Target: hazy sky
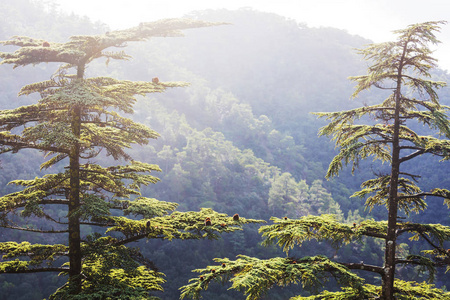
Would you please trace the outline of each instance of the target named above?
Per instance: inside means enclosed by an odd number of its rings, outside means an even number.
[[[223,8],[230,9],[238,9],[244,7],[250,7],[259,11],[271,12],[305,23],[310,27],[328,26],[346,30],[352,34],[357,34],[377,42],[382,42],[392,40],[391,30],[401,29],[410,24],[428,21],[445,20],[450,22],[450,0],[444,0],[307,0],[271,0],[229,0],[223,1],[205,0],[68,0],[53,0],[61,10],[88,17],[93,21],[100,21],[109,25],[113,30],[135,26],[139,23],[172,17],[180,17],[194,10],[215,9]],[[435,53],[442,67],[450,72],[450,24],[446,24],[438,37],[443,43],[439,46]]]

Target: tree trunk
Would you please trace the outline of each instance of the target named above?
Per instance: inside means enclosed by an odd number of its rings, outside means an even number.
[[[80,146],[78,142],[73,144],[70,153],[70,186],[69,207],[68,216],[69,222],[68,226],[69,234],[69,260],[70,264],[69,275],[69,279],[70,289],[72,294],[78,294],[81,290],[81,279],[82,259],[81,248],[80,225],[79,217],[77,211],[80,206],[80,163],[79,159],[80,151]],[[80,139],[81,127],[81,109],[78,105],[73,107],[70,114],[71,122],[71,129],[74,136]],[[78,66],[77,73],[77,78],[82,79],[84,75],[84,65]]]
[[[400,168],[400,146],[399,141],[400,119],[401,92],[402,82],[402,70],[407,48],[407,43],[404,44],[402,57],[399,63],[397,78],[397,84],[395,94],[395,105],[393,130],[392,139],[392,151],[391,172],[388,203],[388,216],[387,237],[385,245],[385,261],[384,270],[385,274],[382,278],[382,295],[383,299],[388,300],[394,299],[395,262],[396,252],[396,234],[398,210],[398,187]]]
[[[389,189],[388,220],[387,237],[385,247],[385,261],[384,270],[385,274],[382,278],[382,289],[383,299],[388,300],[394,299],[394,289],[395,267],[396,243],[396,232],[398,208],[398,200],[397,195],[399,171],[399,150],[398,129],[399,125],[397,123],[394,127],[394,135],[392,155],[392,163],[390,185]]]
[[[70,185],[69,208],[68,214],[69,224],[69,260],[70,264],[69,277],[69,282],[73,293],[76,294],[81,290],[81,258],[80,235],[80,224],[78,215],[76,212],[80,205],[80,199],[79,195],[80,189],[79,166],[79,146],[77,142],[72,148],[70,152]],[[78,137],[80,132],[80,107],[74,107],[71,113],[71,125],[73,134]]]

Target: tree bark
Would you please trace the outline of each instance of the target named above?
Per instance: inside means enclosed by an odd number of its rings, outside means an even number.
[[[70,160],[70,187],[69,204],[68,219],[69,241],[69,261],[70,265],[69,274],[69,281],[70,289],[72,294],[77,294],[81,292],[81,279],[82,259],[81,248],[80,225],[79,217],[77,211],[80,206],[80,163],[79,159],[80,151],[80,144],[77,142],[72,145],[69,156]],[[81,130],[81,107],[77,105],[72,108],[70,113],[71,123],[71,129],[73,134],[76,138],[80,138]],[[82,79],[84,75],[84,65],[80,65],[77,70],[77,79]]]
[[[402,80],[402,70],[407,48],[407,42],[404,43],[402,57],[399,63],[397,77],[397,81],[395,93],[395,105],[392,144],[392,150],[391,173],[389,191],[387,237],[385,245],[385,255],[384,276],[382,276],[382,295],[383,299],[388,300],[394,299],[394,288],[396,256],[396,234],[398,210],[398,185],[400,170],[400,144],[399,140],[400,122],[400,108]]]
[[[69,208],[68,214],[69,224],[69,260],[70,264],[69,277],[69,282],[71,286],[71,289],[75,295],[81,290],[81,263],[80,230],[80,224],[78,215],[76,212],[80,205],[80,200],[79,193],[80,189],[79,166],[79,146],[77,142],[72,148],[70,152],[70,185]],[[79,137],[80,129],[80,107],[74,107],[71,113],[71,125],[73,134]]]
[[[399,124],[394,125],[394,135],[392,155],[392,163],[390,184],[389,191],[388,218],[387,237],[385,247],[385,261],[384,270],[385,274],[382,278],[382,289],[383,299],[388,300],[395,299],[393,298],[394,290],[395,266],[396,242],[396,230],[398,210],[398,199],[397,195],[398,191],[399,163],[399,147],[398,130]]]

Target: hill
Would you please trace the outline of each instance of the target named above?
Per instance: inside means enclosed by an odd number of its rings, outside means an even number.
[[[95,64],[87,71],[92,75],[107,75],[114,69],[114,77],[135,80],[149,80],[155,76],[164,81],[186,81],[192,83],[188,88],[172,90],[163,94],[139,99],[136,111],[132,118],[156,130],[162,135],[155,143],[129,150],[140,161],[159,164],[162,169],[161,182],[143,190],[145,196],[180,203],[180,210],[196,210],[201,207],[210,207],[229,214],[240,213],[252,218],[268,219],[272,216],[300,217],[307,214],[334,213],[351,222],[360,218],[379,217],[378,212],[364,212],[363,201],[348,198],[371,173],[382,170],[382,166],[369,164],[353,177],[349,172],[331,181],[324,181],[325,171],[335,152],[332,142],[317,137],[318,130],[324,123],[309,112],[340,110],[371,102],[382,95],[372,92],[352,101],[348,100],[354,88],[346,77],[365,73],[365,66],[354,50],[371,41],[333,28],[312,28],[277,15],[245,9],[235,11],[217,10],[195,12],[187,17],[230,23],[219,27],[191,30],[182,38],[157,38],[138,45],[130,45],[128,53],[135,58],[131,63],[110,62],[111,68],[103,64]],[[167,276],[166,292],[160,296],[164,299],[177,299],[178,287],[185,284],[191,270],[209,263],[212,257],[234,257],[237,253],[265,257],[278,250],[261,248],[256,227],[217,241],[205,241],[186,244],[162,242],[154,244],[137,243]],[[0,13],[0,39],[16,35],[26,35],[55,40],[65,40],[71,35],[107,32],[107,27],[76,16],[67,16],[26,0],[7,2]],[[0,70],[0,105],[5,109],[37,100],[15,97],[20,87],[45,74],[50,75],[45,67],[11,72],[10,67],[2,66]],[[39,175],[40,154],[24,153],[1,157],[3,170],[0,176],[1,193],[11,192],[6,183],[15,178],[32,178]],[[1,293],[12,299],[40,299],[48,295],[57,282],[54,276],[48,275],[32,293],[22,294],[31,280],[38,281],[36,277],[24,279],[0,276]],[[448,214],[437,204],[431,206],[425,217],[448,225]],[[433,182],[445,180],[448,166],[438,172],[430,171],[423,184],[433,187]],[[219,290],[213,290],[216,299],[239,299],[237,295],[224,294]],[[310,244],[301,250],[303,256],[319,247],[329,249],[327,245]],[[18,236],[4,231],[0,239],[30,239],[27,235]],[[354,251],[371,255],[374,245],[366,245]],[[435,77],[448,82],[449,74],[436,69]],[[450,92],[444,88],[441,97],[443,103],[450,103]],[[189,252],[188,262],[181,254]],[[433,160],[426,163],[433,170]]]

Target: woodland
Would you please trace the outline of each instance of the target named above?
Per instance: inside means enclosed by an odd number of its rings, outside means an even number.
[[[277,15],[248,9],[197,11],[185,16],[187,21],[170,23],[175,29],[165,29],[164,23],[137,23],[135,28],[119,32],[83,17],[63,14],[51,5],[25,0],[3,2],[0,16],[1,53],[13,53],[20,47],[41,45],[44,40],[65,48],[114,38],[113,49],[99,57],[93,54],[82,67],[70,59],[9,62],[4,54],[0,69],[1,147],[0,164],[0,252],[0,299],[18,299],[189,299],[380,299],[383,274],[374,267],[383,263],[389,238],[376,238],[375,230],[389,232],[387,190],[376,185],[391,177],[391,157],[380,147],[364,149],[352,156],[347,145],[357,145],[355,138],[374,133],[387,140],[410,142],[413,159],[404,158],[399,183],[406,195],[394,217],[394,228],[411,235],[398,236],[393,246],[397,256],[406,258],[395,269],[395,277],[402,283],[395,286],[397,299],[450,299],[447,292],[450,237],[448,160],[450,132],[445,111],[450,104],[449,73],[438,68],[416,67],[429,81],[416,81],[414,97],[431,98],[430,112],[410,114],[420,122],[395,122],[389,110],[371,114],[369,109],[392,103],[389,88],[377,88],[393,76],[382,78],[382,63],[371,69],[372,41],[334,28],[315,28]],[[74,69],[77,79],[88,78],[98,91],[105,87],[109,102],[93,105],[88,113],[98,112],[98,120],[88,115],[91,142],[81,148],[89,158],[73,164],[71,150],[60,150],[71,143],[55,124],[63,122],[58,114],[41,115],[55,120],[33,130],[38,114],[30,113],[31,128],[5,114],[20,107],[55,106],[55,87],[35,84],[55,79],[62,84],[75,81]],[[85,179],[83,202],[112,199],[107,206],[91,206],[72,214],[61,206],[39,208],[57,199],[52,197],[20,207],[17,213],[5,203],[56,174],[71,176],[74,169],[102,175]],[[68,238],[77,218],[79,231],[84,277],[78,278],[67,265]],[[44,251],[20,262],[38,244],[61,246],[56,258]],[[110,270],[125,270],[121,284],[131,278],[121,292],[110,289],[116,281]],[[51,195],[75,200],[75,189],[69,182]],[[108,180],[97,198],[88,186],[89,180]],[[132,128],[128,136],[113,136],[104,126]],[[45,267],[55,264],[62,265],[53,272],[26,272],[27,268]],[[45,141],[53,139],[45,130],[51,126],[61,140],[58,147]],[[22,131],[36,139],[26,145],[14,138]],[[129,99],[128,103],[111,104],[116,97]],[[74,116],[70,104],[59,111]],[[431,23],[430,29],[449,25],[445,23]],[[161,24],[162,32],[149,30]],[[419,36],[434,43],[429,34]],[[365,123],[375,124],[368,132]],[[38,196],[29,192],[27,200]],[[52,235],[42,231],[62,231]],[[317,270],[307,268],[317,262]],[[76,68],[61,67],[61,62]]]

